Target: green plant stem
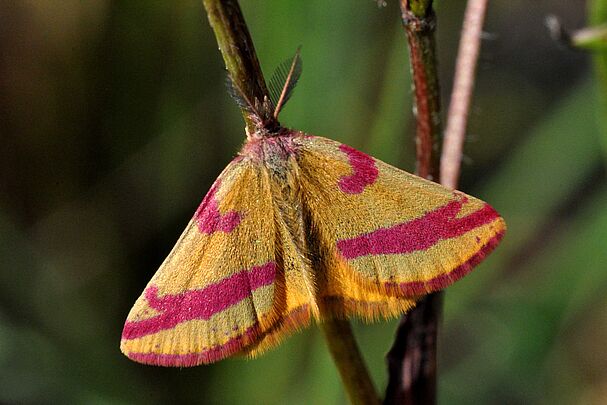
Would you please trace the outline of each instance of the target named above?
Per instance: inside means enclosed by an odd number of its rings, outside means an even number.
[[[370,377],[366,366],[354,338],[350,324],[347,320],[335,319],[328,319],[319,324],[326,340],[330,351],[340,372],[341,378],[351,403],[354,405],[374,405],[380,403],[378,395]]]
[[[595,51],[593,56],[594,68],[599,87],[598,95],[599,109],[600,113],[599,118],[599,122],[602,127],[602,139],[605,152],[607,149],[607,124],[605,123],[607,115],[607,50],[603,49]],[[607,0],[594,0],[589,2],[589,18],[591,26],[607,25]]]
[[[574,32],[571,37],[571,46],[580,49],[584,49],[598,52],[596,53],[603,54],[607,49],[607,23],[599,25],[581,29]]]
[[[228,72],[232,80],[248,99],[262,102],[270,97],[268,91],[252,40],[237,0],[202,0],[210,23],[215,35]],[[254,132],[255,127],[247,111],[243,109],[242,111],[245,122],[250,132]]]
[[[255,52],[254,46],[241,10],[236,0],[202,0],[214,32],[228,72],[232,80],[248,99],[262,102],[269,98],[268,91],[258,59]],[[379,403],[379,399],[369,375],[363,359],[357,346],[349,322],[345,320],[333,320],[329,319],[322,323],[321,327],[350,399],[353,404],[374,404]],[[249,132],[255,132],[255,125],[248,112],[243,109],[242,113]]]
[[[591,26],[595,26],[607,23],[607,0],[594,0],[589,2],[588,6],[589,6],[589,18]]]
[[[436,55],[435,36],[436,20],[431,0],[400,0],[401,15],[408,42],[410,64],[414,88],[416,124],[416,171],[419,176],[432,180],[438,180],[439,137],[441,129],[439,86]],[[436,389],[437,359],[437,334],[442,308],[442,292],[426,295],[418,301],[416,307],[401,318],[393,345],[387,356],[389,379],[384,404],[436,404]]]

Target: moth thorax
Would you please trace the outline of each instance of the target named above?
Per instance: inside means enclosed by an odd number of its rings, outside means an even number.
[[[265,165],[270,168],[279,170],[285,166],[290,158],[295,156],[299,148],[296,141],[297,136],[297,132],[289,130],[283,130],[276,134],[265,134],[265,136],[254,137],[250,137],[245,144],[240,154],[254,161]]]

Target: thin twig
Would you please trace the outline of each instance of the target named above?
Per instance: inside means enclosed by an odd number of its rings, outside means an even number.
[[[438,179],[438,141],[441,130],[439,86],[437,71],[435,36],[436,19],[432,6],[432,0],[401,0],[400,4],[403,23],[407,37],[415,99],[416,133],[416,171],[419,176],[433,180]],[[388,365],[389,380],[384,404],[427,404],[431,405],[436,403],[437,345],[437,333],[442,304],[442,292],[426,295],[418,301],[416,307],[401,318],[393,345],[386,357]]]
[[[398,326],[394,343],[387,356],[389,378],[384,405],[409,405],[426,404],[431,405],[436,403],[437,373],[437,335],[443,299],[443,293],[436,293],[425,296],[418,301],[416,307],[404,316]]]
[[[477,61],[480,50],[482,29],[487,6],[487,0],[468,0],[463,25],[456,64],[456,68],[454,82],[447,119],[447,126],[445,131],[442,151],[440,171],[441,175],[441,184],[452,189],[457,188],[460,170],[468,116],[474,84]]]
[[[552,39],[572,49],[581,50],[586,50],[603,51],[607,50],[607,22],[596,26],[590,26],[575,30],[569,30],[562,25],[560,19],[555,15],[548,15],[545,19],[545,24],[548,29]]]
[[[269,93],[260,67],[250,35],[237,0],[202,0],[213,29],[228,72],[233,83],[244,97],[255,105],[259,104],[270,103]],[[323,322],[321,326],[347,392],[353,404],[379,404],[379,399],[369,375],[363,359],[357,346],[350,326],[347,320],[336,320],[328,319]],[[249,131],[254,133],[256,124],[247,108],[243,105],[242,112]],[[259,117],[263,120],[274,119],[271,109],[261,108],[262,113],[268,113],[269,117]]]
[[[431,1],[413,1],[401,0],[401,11],[408,42],[411,69],[415,99],[416,133],[416,173],[421,177],[433,180],[437,180],[438,168],[438,156],[435,152],[437,147],[441,130],[440,107],[440,96],[435,49],[435,31],[436,21]],[[413,10],[418,10],[424,14],[418,14]]]
[[[486,8],[486,0],[469,0],[458,57],[456,79],[449,115],[447,135],[443,147],[442,164],[439,171],[437,167],[437,141],[440,131],[440,107],[436,66],[434,35],[435,21],[431,0],[401,0],[401,10],[408,41],[415,94],[416,115],[417,171],[420,176],[435,179],[440,171],[443,186],[456,188],[461,161],[461,155],[478,53],[482,23]],[[442,293],[435,293],[422,298],[414,309],[403,317],[399,325],[393,346],[388,354],[389,381],[385,404],[436,404],[436,380],[437,370],[436,359],[438,326],[442,305]]]

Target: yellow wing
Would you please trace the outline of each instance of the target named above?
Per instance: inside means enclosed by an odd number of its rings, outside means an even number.
[[[177,243],[130,312],[122,334],[121,350],[133,360],[149,364],[169,366],[188,366],[213,362],[239,352],[249,345],[256,343],[265,332],[277,323],[279,312],[275,304],[277,293],[277,276],[281,270],[276,255],[276,231],[274,222],[267,217],[273,208],[268,180],[262,167],[238,157],[222,173],[209,192]]]
[[[441,289],[465,275],[497,245],[505,230],[505,222],[488,204],[460,192],[453,192],[437,184],[412,175],[366,155],[348,146],[320,137],[305,137],[301,139],[298,162],[301,169],[301,186],[304,191],[305,209],[310,221],[319,261],[316,265],[323,272],[320,293],[328,314],[348,315],[352,313],[369,319],[379,315],[395,315],[412,306],[417,296]]]
[[[479,200],[444,188],[399,170],[348,147],[327,139],[292,132],[287,135],[259,140],[246,144],[241,156],[231,163],[214,184],[176,245],[132,309],[125,324],[121,349],[130,358],[143,363],[172,366],[188,366],[212,362],[238,353],[255,355],[277,343],[288,333],[309,323],[310,318],[357,315],[368,319],[400,314],[413,306],[417,296],[442,288],[465,274],[497,244],[505,229],[504,222],[491,207]]]

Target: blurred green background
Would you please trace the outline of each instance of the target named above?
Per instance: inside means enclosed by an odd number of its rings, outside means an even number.
[[[321,335],[313,326],[257,360],[230,359],[213,365],[180,370],[144,366],[129,361],[118,349],[123,322],[132,304],[172,246],[216,176],[236,152],[244,138],[242,117],[224,89],[224,68],[200,1],[69,0],[61,1],[0,1],[0,403],[82,403],[337,404],[347,402]],[[597,78],[593,65],[607,73],[607,58],[570,50],[552,41],[543,24],[547,14],[557,14],[569,28],[607,20],[606,2],[545,0],[490,1],[461,188],[491,203],[507,220],[510,230],[499,249],[476,271],[448,290],[440,348],[440,403],[607,403],[607,193],[605,169],[606,149],[606,78]],[[281,120],[285,125],[345,142],[409,171],[414,170],[410,84],[405,43],[396,0],[381,9],[372,0],[241,0],[266,75],[301,44],[305,73]],[[443,1],[438,4],[438,48],[444,101],[448,99],[464,1]],[[355,324],[356,333],[377,384],[383,390],[386,384],[384,358],[395,331],[395,320],[372,325]]]

